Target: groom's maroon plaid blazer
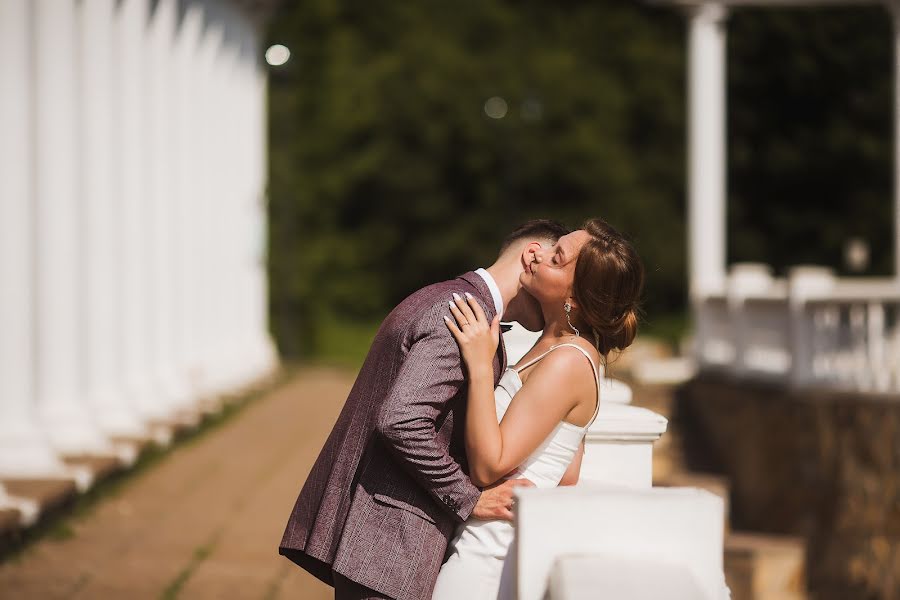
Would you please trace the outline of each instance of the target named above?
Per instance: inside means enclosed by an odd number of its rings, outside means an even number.
[[[470,292],[478,298],[489,320],[496,314],[490,291],[480,275],[470,272],[456,279],[428,286],[407,298],[388,315],[377,334],[351,392],[296,501],[278,551],[332,586],[332,570],[355,582],[399,600],[418,600],[430,598],[447,545],[456,525],[468,518],[480,494],[466,474],[463,434],[466,388],[458,347],[443,320],[452,293]],[[495,385],[506,363],[502,340],[495,361]]]

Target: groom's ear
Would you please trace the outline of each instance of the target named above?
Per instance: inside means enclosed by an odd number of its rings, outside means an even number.
[[[535,254],[543,248],[542,244],[538,241],[531,241],[524,246],[521,257],[522,264],[523,268],[535,260]]]

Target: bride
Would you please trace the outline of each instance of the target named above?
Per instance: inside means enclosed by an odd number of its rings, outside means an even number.
[[[632,245],[603,219],[591,219],[581,229],[560,238],[554,247],[540,251],[522,275],[521,284],[540,304],[546,326],[540,338],[516,366],[510,367],[493,390],[492,361],[499,342],[499,316],[489,323],[477,301],[471,297],[454,299],[449,306],[454,319],[444,318],[460,347],[469,385],[465,427],[465,438],[471,481],[482,488],[506,478],[528,478],[539,488],[577,483],[584,448],[583,439],[599,408],[599,364],[612,349],[624,349],[634,340],[637,324],[636,310],[643,283],[643,267]],[[515,531],[511,522],[498,520],[488,521],[470,518],[458,527],[433,591],[433,600],[474,600],[512,596],[511,574],[502,568]]]

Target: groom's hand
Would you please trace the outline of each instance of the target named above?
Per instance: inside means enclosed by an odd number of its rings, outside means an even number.
[[[484,489],[473,510],[472,515],[476,518],[484,520],[513,520],[513,514],[511,510],[514,503],[514,489],[518,487],[535,487],[529,479],[516,479],[504,480]]]

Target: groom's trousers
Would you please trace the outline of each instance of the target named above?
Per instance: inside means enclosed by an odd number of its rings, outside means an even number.
[[[335,600],[393,600],[389,597],[346,578],[333,571],[333,575],[335,594]]]

